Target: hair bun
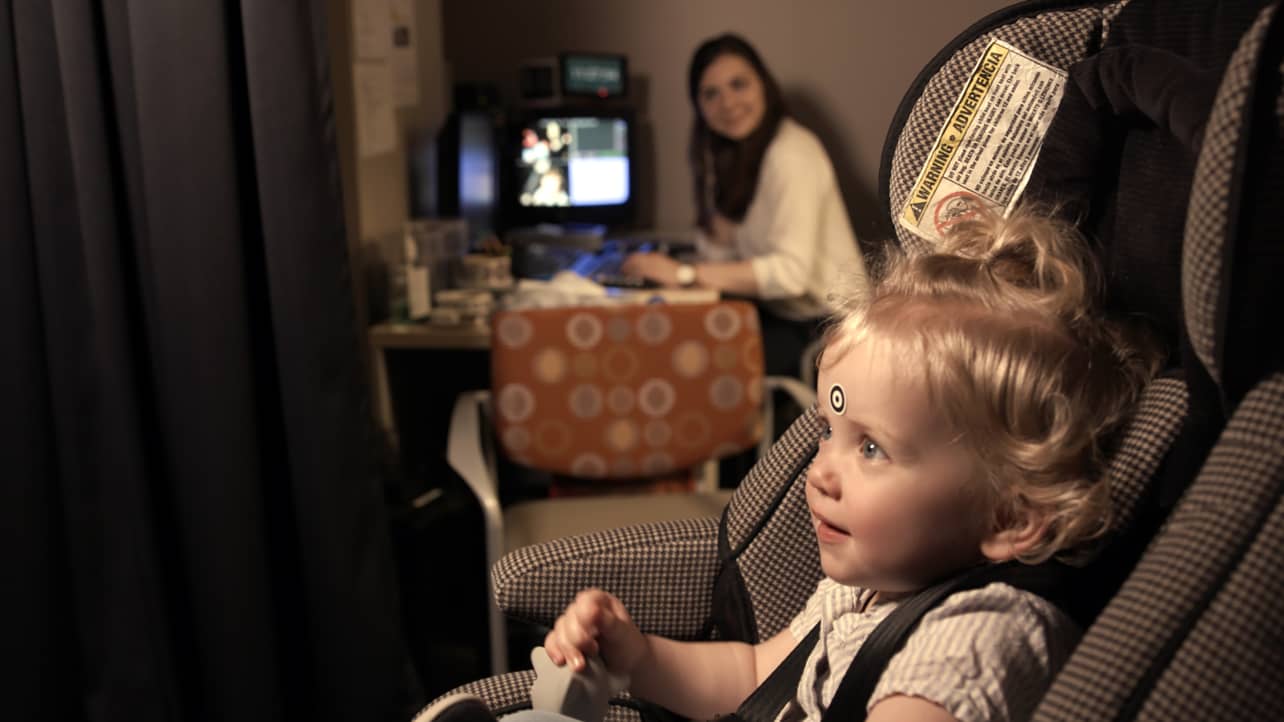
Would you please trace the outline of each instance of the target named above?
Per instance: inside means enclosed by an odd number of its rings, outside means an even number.
[[[984,209],[950,227],[936,255],[970,260],[989,282],[1009,291],[1025,308],[1032,304],[1073,324],[1088,314],[1099,288],[1097,265],[1086,240],[1074,226],[1062,220],[1052,211],[1034,206],[1021,206],[1005,217],[996,211]]]

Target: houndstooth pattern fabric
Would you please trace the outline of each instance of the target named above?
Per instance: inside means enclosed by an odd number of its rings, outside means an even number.
[[[562,539],[519,549],[499,559],[491,573],[497,604],[507,615],[540,624],[550,624],[581,588],[597,585],[617,593],[648,631],[689,639],[706,621],[716,565],[717,522],[711,518],[633,526]],[[791,618],[819,579],[819,563],[805,505],[800,470],[814,453],[822,424],[814,409],[807,410],[755,465],[732,497],[728,514],[729,541],[733,550],[743,550],[741,564],[752,585],[750,592],[756,604],[763,599],[762,615],[778,630]],[[792,580],[807,576],[797,605],[791,593],[780,603],[772,592],[787,585],[779,584],[781,574]],[[682,600],[681,608],[660,612],[650,610],[671,607],[674,598]],[[638,574],[641,569],[655,570],[655,577]],[[786,495],[777,509],[777,496]],[[772,524],[762,532],[769,516]]]
[[[1239,185],[1233,182],[1246,140],[1244,125],[1252,121],[1248,106],[1252,92],[1259,53],[1276,6],[1263,9],[1248,31],[1244,34],[1225,71],[1208,121],[1192,184],[1183,241],[1182,294],[1188,336],[1194,351],[1214,381],[1221,383],[1223,366],[1221,333],[1226,313],[1229,279],[1228,263],[1237,222]]]
[[[695,639],[709,617],[717,558],[717,519],[709,518],[643,524],[562,539],[519,549],[499,559],[491,573],[497,603],[509,617],[550,626],[579,591],[590,586],[606,589],[619,597],[642,630],[678,639]]]
[[[491,573],[498,605],[507,615],[548,626],[581,588],[592,586],[604,587],[619,595],[642,630],[674,638],[694,638],[708,618],[716,563],[717,520],[702,519],[635,526],[564,539],[516,550],[500,559]],[[760,626],[771,625],[768,635],[783,627],[802,605],[820,577],[819,563],[802,493],[802,469],[814,453],[822,424],[814,408],[805,411],[748,474],[732,498],[728,518],[732,549],[743,547],[742,562]],[[447,692],[475,692],[493,709],[501,713],[527,707],[534,673],[528,670],[484,679]],[[637,722],[641,719],[626,693],[612,703],[606,722]],[[784,501],[777,506],[777,497],[784,493]]]
[[[1284,720],[1284,591],[1284,502],[1279,502],[1250,549],[1173,658],[1142,709],[1139,720],[1204,719],[1251,720]],[[1281,454],[1276,448],[1276,487],[1284,483],[1278,464]]]
[[[1113,526],[1117,531],[1130,526],[1140,498],[1181,428],[1188,409],[1188,391],[1184,381],[1172,378],[1161,378],[1149,384],[1144,391],[1136,412],[1124,431],[1118,450],[1111,459],[1109,469],[1112,505],[1115,515]]]
[[[498,716],[530,708],[529,691],[536,678],[534,670],[524,670],[487,678],[452,689],[431,702],[424,709],[430,706],[438,700],[455,693],[471,693],[480,696],[492,711]],[[604,722],[640,722],[641,718],[634,706],[633,698],[626,692],[613,698]]]
[[[759,639],[767,639],[784,627],[803,606],[821,576],[817,546],[804,496],[805,468],[813,456],[824,424],[813,406],[804,412],[744,479],[730,503],[727,517],[728,541],[753,606],[755,626]]]
[[[802,413],[772,446],[767,454],[761,457],[741,482],[732,498],[727,520],[728,540],[733,549],[746,543],[774,507],[785,485],[790,484],[814,454],[823,424],[813,405]]]
[[[903,206],[940,130],[985,47],[992,39],[1001,39],[1032,56],[1057,67],[1066,68],[1085,57],[1102,43],[1104,17],[1114,18],[1124,2],[1105,7],[1092,7],[1061,11],[1040,11],[1036,15],[1019,18],[981,34],[954,53],[934,74],[926,84],[900,130],[891,164],[888,193],[893,220]],[[894,222],[897,240],[908,252],[921,253],[930,250],[930,243]]]
[[[1153,667],[1169,660],[1165,651],[1174,647],[1252,541],[1266,513],[1279,503],[1284,460],[1280,442],[1284,439],[1284,374],[1277,374],[1250,391],[1235,412],[1196,480],[1189,488],[1133,572],[1085,636],[1049,692],[1034,719],[1043,720],[1111,719],[1120,713],[1134,691],[1147,683]],[[1226,655],[1226,640],[1209,640],[1221,650]],[[1191,661],[1199,668],[1208,661],[1197,657]],[[1184,711],[1175,718],[1189,718]]]
[[[535,680],[535,672],[529,669],[485,678],[453,689],[443,694],[425,706],[424,710],[438,700],[450,695],[464,692],[476,694],[483,699],[491,710],[497,714],[502,714],[520,709],[530,708],[529,689]]]
[[[1102,25],[1101,38],[1103,46],[1108,41],[1113,23],[1115,19],[1124,8],[1128,4],[1129,0],[1121,1],[1102,8]]]

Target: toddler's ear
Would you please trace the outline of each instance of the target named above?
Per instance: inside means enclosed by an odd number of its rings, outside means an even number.
[[[1043,539],[1050,522],[1048,515],[1043,512],[1031,509],[1024,509],[1011,519],[1009,524],[1003,529],[993,532],[981,541],[981,551],[984,556],[992,561],[1001,562],[1014,559],[1038,545]]]

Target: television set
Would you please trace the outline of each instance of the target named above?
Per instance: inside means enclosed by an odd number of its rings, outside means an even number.
[[[505,225],[511,227],[544,224],[598,224],[617,227],[634,223],[636,200],[635,122],[632,111],[625,107],[554,107],[531,110],[510,119],[505,155],[505,176],[503,183]]]

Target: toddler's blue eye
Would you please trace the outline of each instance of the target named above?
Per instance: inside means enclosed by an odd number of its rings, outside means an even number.
[[[868,459],[875,459],[886,458],[886,454],[876,442],[866,438],[861,443],[860,451],[863,456]]]
[[[832,426],[826,425],[822,431],[820,435],[820,440],[825,441],[832,439]]]

